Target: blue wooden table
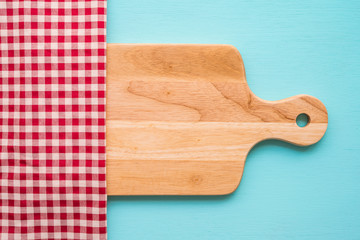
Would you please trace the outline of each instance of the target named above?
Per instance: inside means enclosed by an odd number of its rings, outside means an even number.
[[[179,1],[163,0],[108,0],[107,41],[111,43],[217,43],[232,44],[238,48],[243,57],[249,86],[256,95],[267,100],[276,100],[303,93],[312,95],[323,101],[329,111],[329,127],[324,137],[318,144],[304,148],[276,141],[268,141],[258,144],[250,153],[247,159],[242,182],[234,194],[228,196],[184,197],[109,197],[108,208],[108,235],[110,240],[124,239],[128,240],[151,239],[301,239],[360,239],[360,50],[360,1],[353,0],[343,1],[328,0],[278,1],[256,0],[252,1],[188,0]]]

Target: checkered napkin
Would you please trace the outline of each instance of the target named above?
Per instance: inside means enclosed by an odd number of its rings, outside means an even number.
[[[106,0],[32,0],[20,1],[0,0],[0,240],[23,239],[106,239],[106,195],[105,172],[105,46]]]

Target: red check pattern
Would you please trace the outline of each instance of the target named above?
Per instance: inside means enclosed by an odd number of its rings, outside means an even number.
[[[15,239],[106,239],[106,197],[105,164],[105,48],[106,0],[26,0],[18,1],[0,0],[0,239],[8,240]]]

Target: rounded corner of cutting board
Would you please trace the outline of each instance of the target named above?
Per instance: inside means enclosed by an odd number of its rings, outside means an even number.
[[[242,171],[240,177],[236,182],[235,180],[233,186],[229,186],[228,188],[223,189],[223,190],[221,193],[219,190],[218,194],[214,194],[216,195],[220,195],[218,196],[224,195],[222,196],[229,195],[230,195],[234,193],[238,188],[242,180],[242,177],[243,173]]]

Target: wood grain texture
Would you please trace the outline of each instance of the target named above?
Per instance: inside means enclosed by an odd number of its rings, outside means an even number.
[[[310,145],[320,140],[327,128],[327,112],[325,106],[316,98],[306,95],[300,95],[278,101],[266,101],[259,98],[252,93],[246,82],[245,72],[240,53],[231,45],[164,45],[108,44],[107,53],[107,107],[106,111],[107,141],[107,187],[108,195],[212,195],[227,194],[233,192],[240,182],[247,154],[256,143],[266,139],[279,139],[299,145]],[[297,127],[296,118],[300,113],[306,113],[310,118],[310,123],[304,128]]]

